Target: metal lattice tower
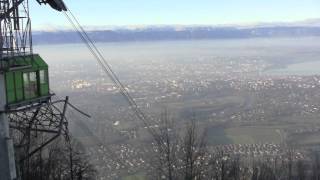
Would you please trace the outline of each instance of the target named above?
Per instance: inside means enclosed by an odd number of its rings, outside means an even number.
[[[68,103],[68,97],[64,100],[53,101],[49,86],[48,66],[45,62],[39,55],[33,54],[32,45],[32,39],[31,22],[29,14],[29,0],[0,0],[0,180],[10,180],[20,178],[27,175],[31,171],[29,163],[30,157],[42,149],[61,135],[68,135],[67,123],[65,116]],[[37,0],[39,4],[48,4],[55,9],[60,11],[65,9],[62,5],[63,1],[51,0]]]
[[[24,55],[32,53],[32,45],[31,26],[31,22],[29,14],[28,0],[0,0],[0,12],[1,16],[0,17],[1,21],[0,25],[1,29],[1,49],[2,57],[10,57],[18,55]]]

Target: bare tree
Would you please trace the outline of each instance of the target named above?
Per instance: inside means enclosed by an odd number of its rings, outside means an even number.
[[[319,154],[315,152],[313,156],[312,171],[312,180],[320,180],[320,161]]]
[[[182,148],[183,150],[182,157],[184,164],[185,178],[183,179],[187,180],[202,179],[202,175],[203,173],[207,167],[205,167],[205,162],[207,162],[206,156],[207,152],[206,133],[199,134],[201,133],[197,127],[196,121],[197,120],[193,119],[186,125],[186,132],[184,136],[183,144]]]
[[[239,180],[240,178],[240,158],[241,157],[238,156],[234,157],[231,161],[231,162],[229,174],[229,179],[235,180]]]
[[[66,143],[62,138],[57,140],[49,146],[39,151],[34,155],[21,163],[20,166],[20,173],[22,180],[80,180],[91,180],[95,178],[96,171],[90,163],[87,156],[85,154],[83,148],[79,142],[72,139],[70,143]]]
[[[69,175],[71,180],[94,180],[95,178],[96,171],[92,165],[89,161],[87,156],[84,151],[84,149],[81,144],[77,141],[71,139],[67,144],[65,150],[68,157],[69,171],[70,175]]]
[[[260,171],[258,179],[261,180],[276,180],[276,176],[274,172],[272,167],[270,167],[269,163],[263,162],[260,166]]]
[[[222,150],[220,151],[214,152],[214,154],[212,154],[211,163],[210,162],[211,169],[211,178],[217,180],[227,180],[228,178],[228,170],[229,172],[228,166],[228,162],[230,158],[229,155],[225,154]]]
[[[161,120],[161,124],[159,136],[161,137],[161,141],[155,141],[155,155],[157,163],[153,162],[153,164],[157,164],[156,171],[157,171],[157,175],[156,179],[181,180],[196,180],[202,179],[205,175],[207,158],[205,157],[207,153],[206,142],[206,138],[205,133],[200,133],[198,128],[194,119],[185,125],[186,128],[178,132],[175,126],[174,120],[170,119],[166,111],[162,115]]]
[[[306,166],[304,161],[300,160],[297,162],[297,176],[298,180],[305,180],[306,178]]]
[[[154,159],[152,165],[153,163],[156,167],[155,168],[157,172],[155,173],[153,178],[158,179],[163,179],[174,180],[178,178],[177,173],[177,169],[178,165],[177,156],[179,145],[179,141],[178,136],[174,127],[174,123],[169,117],[166,110],[162,113],[161,118],[161,125],[159,129],[159,132],[158,137],[154,144],[155,144],[155,155],[156,159],[155,160]]]

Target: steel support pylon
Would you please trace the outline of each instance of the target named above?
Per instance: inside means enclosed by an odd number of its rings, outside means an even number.
[[[17,178],[16,172],[15,161],[13,142],[10,136],[9,129],[9,120],[5,110],[6,110],[6,99],[4,75],[0,73],[0,175],[1,179],[6,180],[12,180]]]

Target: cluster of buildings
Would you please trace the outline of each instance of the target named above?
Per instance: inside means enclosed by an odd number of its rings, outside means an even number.
[[[269,157],[273,158],[278,157],[283,158],[287,158],[288,154],[292,156],[294,160],[304,159],[305,155],[301,152],[297,151],[293,151],[293,149],[291,153],[289,153],[289,148],[283,145],[271,143],[260,143],[256,144],[231,144],[219,146],[214,148],[214,151],[221,152],[228,155],[238,155],[241,157],[263,158]]]
[[[283,120],[283,124],[290,124],[291,117],[307,118],[320,112],[320,76],[274,76],[262,73],[270,64],[257,58],[253,59],[242,57],[238,59],[201,59],[190,62],[169,61],[143,64],[137,64],[134,68],[127,67],[120,71],[128,74],[120,77],[128,91],[142,108],[152,112],[157,112],[152,104],[165,102],[169,104],[177,102],[193,107],[193,103],[201,108],[201,124],[219,122],[227,126],[238,125],[248,125],[257,123],[276,124]],[[133,174],[137,171],[150,166],[146,155],[152,153],[146,148],[137,148],[124,139],[124,142],[115,143],[109,146],[102,146],[88,147],[89,156],[94,157],[92,161],[97,165],[97,170],[107,179],[119,179],[119,174]],[[65,82],[56,87],[68,90],[72,88],[74,92],[98,94],[99,96],[110,95],[110,103],[119,102],[112,96],[119,93],[118,88],[100,72],[91,72],[89,67],[82,66],[82,71],[68,71],[69,79],[64,77]],[[227,154],[237,155],[245,157],[279,157],[284,159],[288,158],[288,147],[273,143],[262,143],[260,144],[233,144],[216,146],[214,150],[221,151]],[[101,114],[109,114],[114,128],[119,130],[121,135],[133,141],[138,141],[138,128],[133,131],[128,130],[135,124],[131,122],[133,118],[132,113],[130,119],[126,119],[123,115],[129,116],[130,107],[121,107],[113,111],[105,108],[106,101],[102,102],[98,97],[96,102],[91,103],[101,108],[96,111]],[[304,124],[304,127],[296,127],[286,131],[287,135],[320,132],[320,128],[311,124]],[[292,157],[297,160],[305,158],[303,153],[294,150]],[[78,73],[87,70],[92,73],[83,78]],[[55,73],[55,78],[59,78],[59,74],[65,73]],[[106,127],[100,124],[101,129]]]

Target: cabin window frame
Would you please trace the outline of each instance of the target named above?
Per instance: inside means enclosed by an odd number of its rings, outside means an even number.
[[[24,99],[28,99],[37,97],[39,94],[39,88],[38,79],[38,75],[37,71],[30,71],[28,72],[23,72],[23,89]]]
[[[47,70],[41,69],[43,70],[39,70],[39,81],[40,85],[43,85],[48,84],[48,77]]]

